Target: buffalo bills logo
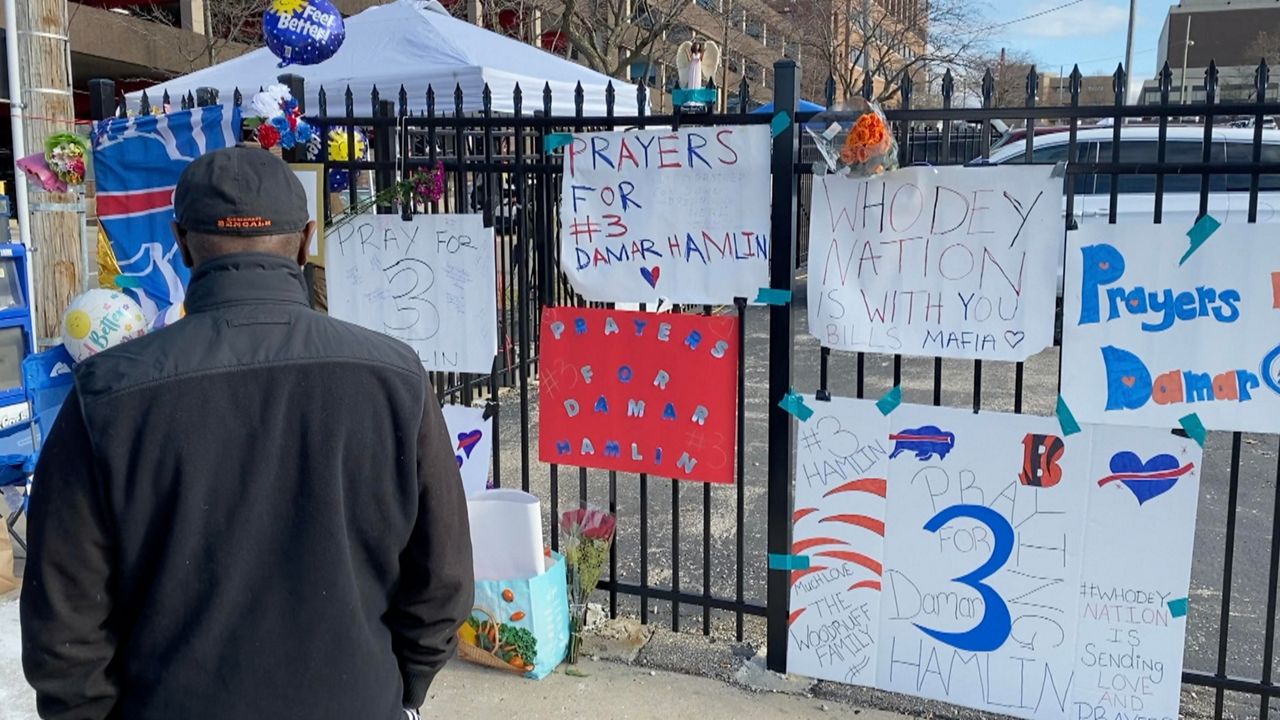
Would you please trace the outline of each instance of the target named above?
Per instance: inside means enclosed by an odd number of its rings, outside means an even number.
[[[1113,455],[1110,462],[1111,474],[1099,480],[1097,485],[1102,486],[1115,482],[1120,482],[1131,491],[1141,505],[1171,490],[1180,478],[1194,469],[1194,463],[1189,463],[1180,466],[1174,455],[1164,454],[1157,455],[1144,462],[1134,452],[1122,451]]]
[[[918,428],[906,429],[890,435],[889,439],[895,443],[890,459],[896,458],[901,452],[912,452],[919,461],[926,461],[935,455],[940,459],[944,459],[954,446],[955,442],[954,434],[943,430],[935,426],[923,426]]]
[[[1024,438],[1024,455],[1022,467],[1019,476],[1019,482],[1025,486],[1049,488],[1058,484],[1062,477],[1062,469],[1059,464],[1065,449],[1063,440],[1057,436],[1040,434],[1027,434]]]

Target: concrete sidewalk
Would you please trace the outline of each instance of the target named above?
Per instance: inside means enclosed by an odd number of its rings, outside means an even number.
[[[424,720],[454,716],[479,717],[567,718],[588,716],[624,720],[696,718],[700,720],[740,720],[744,718],[782,718],[804,720],[854,715],[871,720],[894,720],[906,716],[870,710],[855,711],[845,706],[806,697],[766,693],[753,693],[710,678],[690,676],[604,661],[594,662],[585,660],[570,672],[580,671],[585,677],[565,675],[566,666],[541,681],[532,681],[458,662],[445,669],[436,682],[422,713]]]
[[[540,682],[455,661],[445,669],[434,684],[422,713],[425,720],[450,717],[511,717],[546,719],[588,716],[621,720],[696,718],[700,720],[739,720],[743,718],[782,718],[804,720],[854,715],[869,720],[898,720],[907,716],[871,710],[854,710],[840,703],[793,695],[751,692],[708,677],[697,677],[614,662],[585,660],[571,671],[583,676],[565,674],[567,665]],[[33,694],[21,673],[18,605],[16,597],[0,601],[0,720],[37,720]]]

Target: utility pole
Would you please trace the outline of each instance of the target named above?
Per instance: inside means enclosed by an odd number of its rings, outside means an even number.
[[[1137,0],[1130,0],[1130,7],[1127,38],[1125,68],[1127,82],[1131,85],[1134,78],[1133,60],[1135,28],[1137,9]],[[1129,84],[1124,89],[1125,104],[1129,104]]]
[[[22,106],[25,147],[29,153],[43,151],[45,139],[54,134],[75,132],[73,98],[71,88],[69,26],[66,0],[25,0],[17,18],[24,97],[14,97]],[[61,333],[61,317],[72,298],[84,290],[85,269],[82,254],[84,231],[82,197],[79,193],[48,193],[37,190],[31,193],[30,235],[32,242],[34,273],[32,292],[35,309],[34,327],[39,340],[57,338]]]

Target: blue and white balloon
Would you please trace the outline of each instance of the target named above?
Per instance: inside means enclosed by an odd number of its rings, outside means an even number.
[[[328,174],[329,188],[331,192],[342,192],[350,188],[350,172],[345,169],[331,169]]]
[[[341,14],[329,0],[273,0],[271,7],[264,15],[263,24],[266,43],[270,50],[281,59],[280,68],[291,64],[308,65],[321,63],[335,54],[345,39],[345,27]]]

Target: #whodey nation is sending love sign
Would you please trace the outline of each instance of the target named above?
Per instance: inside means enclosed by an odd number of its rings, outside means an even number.
[[[754,298],[759,288],[768,286],[770,214],[770,129],[764,126],[733,126],[710,128],[668,129],[578,134],[565,148],[561,208],[561,267],[576,290],[589,301],[649,303],[664,299],[674,303],[701,304],[727,303],[738,297]]]

